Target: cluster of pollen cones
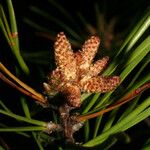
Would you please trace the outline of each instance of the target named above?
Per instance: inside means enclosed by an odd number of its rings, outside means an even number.
[[[96,54],[100,43],[100,39],[96,36],[92,36],[86,41],[85,42],[80,50],[76,52],[73,52],[72,48],[70,43],[63,32],[60,32],[57,36],[54,46],[55,59],[57,67],[51,74],[50,72],[48,83],[44,83],[45,92],[49,95],[52,95],[58,92],[62,93],[66,99],[68,104],[73,107],[80,107],[81,103],[80,101],[81,97],[81,92],[100,93],[108,92],[112,90],[119,84],[120,80],[119,76],[106,77],[104,76],[99,75],[104,69],[108,63],[109,57],[107,56],[93,63],[94,58]]]

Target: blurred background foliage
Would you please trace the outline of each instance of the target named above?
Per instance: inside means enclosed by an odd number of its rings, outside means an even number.
[[[1,30],[0,47],[1,47],[0,54],[0,59],[7,68],[22,80],[38,91],[43,92],[42,84],[47,78],[48,73],[55,68],[53,45],[58,32],[64,31],[71,42],[74,50],[78,50],[85,40],[92,35],[99,35],[101,39],[101,44],[96,58],[97,58],[107,55],[111,57],[111,61],[115,57],[126,38],[141,19],[149,11],[150,4],[148,0],[128,0],[124,1],[114,0],[81,0],[83,1],[75,0],[70,1],[68,0],[26,0],[24,1],[12,0],[16,16],[19,36],[19,50],[30,72],[23,71],[13,55]],[[126,133],[122,132],[115,136],[115,140],[112,140],[111,137],[104,143],[100,145],[100,149],[137,149],[141,149],[145,145],[144,150],[149,146],[149,117],[147,119],[131,128]],[[136,67],[133,67],[132,72],[128,75],[126,79],[116,92],[113,94],[123,93],[117,97],[110,96],[114,101],[135,87],[137,82],[134,81],[140,81],[144,83],[144,79],[148,81],[149,80],[148,73],[149,56],[145,56]],[[4,83],[0,81],[0,88],[1,92],[0,99],[3,100],[8,107],[17,114],[23,115],[22,109],[20,105],[21,94]],[[40,146],[35,146],[34,141],[29,138],[25,138],[19,135],[15,134],[15,139],[13,133],[6,134],[2,133],[1,143],[6,143],[13,149],[22,149],[23,147],[19,145],[25,142],[28,143],[30,149],[40,149]],[[129,50],[135,48],[147,38],[150,32],[147,29],[141,36],[137,43],[136,41],[131,48],[128,46],[129,53],[124,57],[124,52],[116,58],[115,64],[119,63],[119,68],[111,73],[120,75],[122,70],[128,66],[128,63],[132,62],[132,51]],[[57,118],[55,115],[50,115],[54,112],[50,110],[44,110],[40,107],[30,100],[26,102],[29,103],[30,114],[37,119],[41,119],[45,121],[53,120]],[[86,113],[96,107],[100,100],[99,95],[91,95],[84,103],[80,111]],[[116,115],[119,110],[114,110],[110,115],[106,115],[100,127],[101,132],[113,124],[114,120],[117,122],[121,115]],[[85,143],[92,139],[93,133],[94,133],[95,138],[98,131],[90,130],[89,132],[89,126],[95,125],[95,120],[86,123],[83,133],[86,133],[81,138],[84,138]],[[33,134],[43,145],[47,146],[50,141],[53,141],[53,137],[47,137],[47,134],[38,133],[37,135]],[[0,1],[4,9],[8,20],[9,18],[9,14],[5,0]],[[7,124],[15,124],[15,121],[1,116],[2,122],[7,122]],[[96,102],[88,106],[89,101],[94,96]],[[136,106],[139,98],[131,106],[130,110]],[[123,113],[126,107],[122,107],[118,114]],[[149,92],[145,92],[142,96],[146,99]],[[103,73],[109,74],[111,71],[111,67]],[[96,122],[100,123],[102,118],[97,118]],[[83,142],[84,141],[76,135],[78,140]],[[56,145],[49,145],[54,149]],[[110,102],[106,101],[105,105]],[[16,143],[18,140],[20,144]],[[107,118],[109,121],[107,124]]]
[[[89,36],[95,34],[101,36],[101,43],[100,48],[99,55],[107,55],[112,56],[114,53],[121,44],[123,40],[128,34],[133,27],[138,21],[138,19],[142,17],[143,13],[149,5],[149,2],[146,0],[139,0],[137,1],[133,0],[128,1],[110,0],[104,0],[100,1],[96,0],[92,1],[93,0],[71,1],[67,0],[63,1],[59,0],[46,0],[42,1],[38,0],[22,1],[13,0],[13,3],[17,20],[17,24],[18,26],[20,43],[22,51],[22,54],[27,62],[36,63],[49,67],[50,61],[54,62],[53,57],[53,43],[58,32],[63,31],[67,34],[74,47],[74,49],[78,49]],[[5,6],[5,2],[3,0],[1,5]],[[40,56],[40,60],[37,58]]]

